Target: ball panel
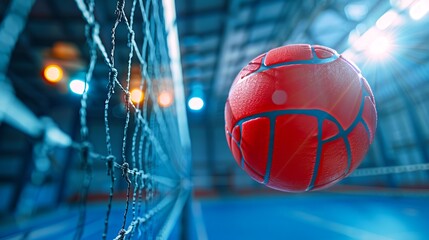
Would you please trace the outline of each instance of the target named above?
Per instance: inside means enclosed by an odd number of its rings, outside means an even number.
[[[232,138],[230,134],[231,134],[225,127],[225,133],[227,141],[228,146],[231,150],[231,138]]]
[[[345,56],[341,55],[340,54],[340,59],[343,61],[358,73],[359,73],[360,75],[361,71],[352,61],[348,60]]]
[[[227,100],[225,106],[225,110],[224,114],[225,118],[225,128],[227,132],[232,134],[232,129],[237,121],[232,112],[230,102],[227,98]]]
[[[348,136],[348,140],[349,140],[352,158],[351,166],[347,174],[348,175],[356,169],[362,161],[365,156],[367,151],[369,147],[369,138],[365,128],[362,123],[359,123],[350,133]]]
[[[316,45],[314,46],[313,47],[317,57],[321,59],[324,59],[332,57],[332,56],[337,53],[333,50],[329,48],[321,46]]]
[[[345,176],[345,171],[347,170],[348,160],[347,150],[343,138],[340,138],[333,141],[329,142],[323,144],[321,156],[318,170],[313,189],[317,189],[319,187],[338,180],[343,176]]]
[[[266,55],[264,65],[269,66],[276,64],[289,62],[303,60],[309,60],[313,58],[312,53],[311,46],[307,44],[295,44],[297,45],[292,45],[284,46],[270,50]]]
[[[272,162],[269,181],[267,185],[274,188],[290,191],[305,191],[309,185],[311,180],[316,159],[318,125],[317,118],[312,116],[300,115],[285,115],[277,117],[275,129],[274,146],[272,156]]]
[[[339,132],[338,126],[333,122],[329,120],[325,119],[323,122],[322,127],[322,140],[325,140],[337,135]]]
[[[283,109],[283,107],[277,105],[272,102],[272,95],[276,89],[275,81],[276,83],[275,77],[270,77],[264,72],[253,75],[249,77],[244,81],[240,82],[232,86],[228,98],[230,105],[231,115],[234,116],[233,122],[231,122],[232,126],[236,124],[238,120],[263,112],[271,111],[272,110]],[[269,107],[272,105],[274,107]]]
[[[238,75],[239,76],[238,79],[244,78],[245,77],[256,71],[260,68],[262,61],[266,54],[265,53],[260,55],[254,59],[246,66],[242,69]]]
[[[264,176],[266,172],[267,161],[268,153],[268,148],[270,140],[270,122],[268,118],[263,117],[257,118],[247,121],[242,124],[242,139],[241,146],[244,157],[244,161],[249,165],[252,166],[253,170],[259,175]]]
[[[375,105],[375,101],[373,93],[366,79],[362,77],[361,79],[364,89],[365,90],[367,94],[370,98],[374,105]]]
[[[240,142],[241,140],[241,134],[239,126],[235,126],[233,129],[232,133],[232,137],[235,141]]]
[[[325,189],[334,185],[338,182],[342,180],[347,175],[343,175],[339,177],[339,178],[327,183],[321,185],[317,185],[313,188],[310,190],[320,190]]]
[[[345,129],[349,128],[358,114],[361,104],[362,94],[360,77],[358,73],[351,68],[340,58],[339,59],[317,73],[317,76],[321,76],[320,81],[324,86],[319,90],[322,92],[321,97],[317,100],[323,102],[324,98],[328,99],[325,106],[322,107],[336,119],[337,119],[341,126]],[[334,71],[331,69],[337,69]]]
[[[251,178],[260,183],[262,183],[264,182],[264,178],[262,174],[261,176],[255,169],[250,166],[252,165],[250,165],[245,162],[244,161],[243,169],[248,173]]]

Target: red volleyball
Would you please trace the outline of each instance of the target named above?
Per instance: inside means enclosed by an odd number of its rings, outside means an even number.
[[[318,45],[296,44],[273,49],[257,57],[241,70],[231,86],[225,108],[226,138],[235,160],[253,179],[275,189],[291,192],[297,192],[321,189],[332,185],[349,175],[360,164],[374,138],[377,120],[374,96],[366,80],[355,65],[332,49]]]

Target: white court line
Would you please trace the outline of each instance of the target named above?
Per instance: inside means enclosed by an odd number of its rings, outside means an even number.
[[[307,213],[300,211],[294,211],[293,214],[298,218],[314,225],[345,235],[353,239],[363,239],[368,240],[372,239],[377,240],[393,240],[391,238],[371,232],[343,224],[327,220],[327,219],[320,217]]]
[[[207,233],[204,222],[203,217],[201,206],[200,202],[198,200],[194,200],[192,204],[192,209],[194,217],[195,224],[197,235],[197,239],[200,240],[208,240]]]

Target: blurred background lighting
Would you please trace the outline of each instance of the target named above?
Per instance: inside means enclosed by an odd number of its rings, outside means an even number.
[[[130,95],[131,101],[136,104],[142,102],[144,98],[144,93],[138,88],[134,88],[136,89],[131,90]]]
[[[399,9],[400,10],[402,10],[408,7],[414,0],[390,0],[391,6],[392,6]]]
[[[418,1],[411,6],[409,12],[410,17],[415,20],[418,20],[424,17],[429,11],[429,1],[427,0],[421,0],[419,1]]]
[[[350,44],[354,47],[353,48],[359,51],[362,51],[367,50],[368,46],[380,35],[380,30],[374,27],[372,27],[361,36],[356,36],[352,39],[349,37]]]
[[[57,65],[53,64],[49,65],[47,65],[44,70],[43,73],[44,78],[49,82],[54,83],[56,83],[62,80],[63,76],[63,71],[61,67]]]
[[[193,97],[189,99],[188,104],[189,108],[192,110],[197,111],[201,110],[204,106],[204,100],[202,98],[198,97]]]
[[[383,30],[387,28],[398,18],[398,14],[397,12],[393,10],[389,10],[377,20],[376,25],[378,29]]]
[[[52,49],[52,53],[53,57],[60,59],[71,60],[78,60],[80,56],[80,53],[78,48],[75,44],[68,42],[57,41],[53,46]]]
[[[69,86],[72,92],[76,94],[82,95],[85,91],[88,91],[89,87],[87,84],[85,88],[85,82],[83,80],[77,79],[73,79],[69,84]]]
[[[170,106],[172,104],[173,100],[171,93],[167,91],[161,91],[161,92],[158,97],[158,102],[160,106],[165,108]]]
[[[366,4],[362,2],[357,2],[353,3],[350,3],[345,6],[344,10],[346,15],[348,19],[355,21],[359,21],[363,19],[367,14],[368,12],[368,8]]]

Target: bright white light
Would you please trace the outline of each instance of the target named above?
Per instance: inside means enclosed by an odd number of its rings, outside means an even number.
[[[192,110],[198,111],[202,109],[204,105],[204,102],[202,98],[198,97],[193,97],[189,99],[188,104],[189,108]]]
[[[85,92],[83,91],[88,91],[89,87],[87,84],[85,89],[85,82],[79,79],[73,79],[69,84],[70,89],[76,94],[82,95]]]
[[[392,48],[392,44],[393,42],[391,37],[384,32],[375,27],[372,27],[366,32],[358,39],[352,44],[353,49],[358,51],[363,51],[372,58],[383,58],[390,53],[389,52]]]
[[[374,40],[369,47],[369,55],[374,58],[382,58],[386,56],[388,54],[392,47],[392,44],[389,38],[385,36],[379,36],[378,38],[374,39]]]
[[[355,40],[355,41],[351,43],[353,48],[359,51],[361,51],[366,50],[368,45],[369,45],[379,36],[380,32],[377,28],[373,27],[367,31],[360,37],[356,39]]]
[[[378,28],[381,30],[383,30],[387,28],[392,25],[393,22],[397,19],[398,15],[398,13],[394,10],[390,10],[387,12],[378,19],[376,23],[377,28]]]
[[[425,16],[429,11],[429,1],[427,0],[420,0],[412,5],[409,11],[409,14],[412,19],[417,20],[418,20]]]

